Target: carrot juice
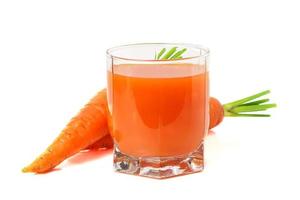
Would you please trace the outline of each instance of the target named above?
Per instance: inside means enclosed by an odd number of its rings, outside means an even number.
[[[136,157],[168,157],[173,156],[186,155],[196,150],[202,143],[208,124],[207,120],[208,90],[208,74],[204,65],[198,64],[183,63],[171,64],[157,64],[125,64],[113,65],[112,70],[108,70],[108,87],[109,91],[108,102],[111,114],[109,121],[112,127],[111,131],[116,144],[122,153]]]

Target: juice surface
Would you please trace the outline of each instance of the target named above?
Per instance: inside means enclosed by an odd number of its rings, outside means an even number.
[[[207,120],[208,110],[208,76],[204,66],[189,64],[167,64],[163,65],[153,64],[142,65],[138,64],[123,65],[113,65],[113,72],[108,70],[108,100],[111,116],[108,120],[112,127],[112,133],[116,143],[121,151],[126,154],[137,157],[175,156],[184,155],[196,150],[203,140],[208,124]]]

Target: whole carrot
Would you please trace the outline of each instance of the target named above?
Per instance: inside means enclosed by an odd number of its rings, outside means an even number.
[[[77,116],[72,119],[66,127],[50,146],[31,164],[23,169],[23,172],[29,172],[42,173],[50,170],[67,158],[82,150],[88,149],[109,148],[113,148],[113,140],[109,133],[107,123],[107,109],[106,90],[103,89],[81,110]],[[251,114],[251,112],[262,111],[276,106],[276,104],[264,104],[270,100],[268,99],[255,100],[258,98],[271,92],[267,90],[257,94],[232,102],[223,105],[215,98],[211,97],[209,103],[210,129],[215,127],[222,122],[224,116],[229,117],[268,117],[271,115],[265,114]]]
[[[60,134],[48,148],[35,160],[21,171],[26,172],[30,172],[41,173],[46,172],[50,170],[59,164],[67,158],[75,154],[81,150],[94,143],[101,138],[108,135],[107,120],[106,116],[107,108],[106,93],[106,89],[103,89],[93,98],[90,101],[67,125]],[[104,144],[109,145],[109,142]]]

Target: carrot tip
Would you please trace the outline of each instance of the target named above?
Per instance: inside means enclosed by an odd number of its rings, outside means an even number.
[[[22,170],[23,173],[26,173],[31,172],[30,168],[28,167],[24,167]]]

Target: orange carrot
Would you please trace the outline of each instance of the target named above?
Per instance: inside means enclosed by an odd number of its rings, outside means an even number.
[[[82,150],[104,148],[113,148],[113,140],[109,134],[107,122],[107,110],[106,89],[103,89],[81,110],[77,116],[72,119],[66,127],[50,146],[46,150],[43,154],[38,157],[33,163],[23,169],[23,172],[30,172],[41,173],[49,171],[59,164],[67,158]],[[245,114],[242,112],[250,112],[263,111],[269,108],[276,107],[276,104],[263,104],[270,99],[254,100],[269,93],[271,91],[263,91],[263,92],[235,101],[223,105],[215,98],[211,97],[209,103],[210,113],[210,120],[209,129],[213,128],[222,122],[224,116],[229,117],[268,117],[271,115],[263,114]]]
[[[209,102],[209,119],[210,117],[209,125],[209,129],[211,129],[215,127],[222,122],[222,121],[224,117],[224,110],[222,105],[216,98],[212,97],[210,97]]]
[[[109,149],[113,147],[114,143],[112,137],[111,138],[110,134],[109,134],[105,135],[105,136],[94,143],[85,148],[85,150],[95,150],[100,148],[104,148]]]
[[[30,172],[41,173],[46,172],[52,169],[63,161],[67,158],[71,156],[95,142],[108,134],[107,121],[106,115],[107,109],[106,93],[106,89],[103,89],[93,98],[90,101],[79,113],[79,114],[72,119],[65,128],[49,147],[48,147],[44,153],[43,153],[27,167],[23,168],[22,172]]]

